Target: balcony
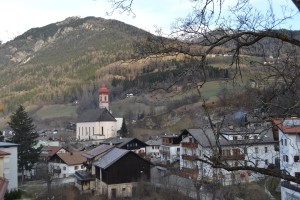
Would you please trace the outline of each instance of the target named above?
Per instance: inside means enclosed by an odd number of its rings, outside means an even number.
[[[244,154],[241,154],[237,155],[227,155],[221,156],[221,160],[225,161],[226,160],[244,160],[245,159],[245,155]]]
[[[181,145],[182,147],[194,149],[198,147],[198,144],[196,143],[192,143],[182,142]]]
[[[182,173],[182,175],[189,177],[191,177],[195,179],[197,178],[199,174],[199,170],[198,169],[194,169],[188,168],[183,167],[181,171]]]
[[[169,155],[170,157],[170,151],[166,150],[159,150],[159,153],[162,155]]]
[[[196,155],[191,155],[183,154],[182,157],[183,161],[184,160],[194,161],[198,159],[198,156]]]
[[[292,184],[288,181],[282,181],[281,184],[281,186],[295,191],[298,192],[300,192],[300,185],[299,185],[295,183],[296,184]]]

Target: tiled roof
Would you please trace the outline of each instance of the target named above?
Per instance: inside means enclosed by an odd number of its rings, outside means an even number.
[[[99,108],[95,109],[91,109],[86,112],[83,114],[79,116],[78,122],[91,122],[112,121],[116,121],[116,120],[112,114],[105,108]]]
[[[114,148],[114,146],[105,144],[101,144],[101,145],[81,155],[84,157],[91,159],[108,151],[113,148]]]
[[[10,153],[0,150],[0,156],[10,155]]]
[[[81,164],[82,163],[86,161],[88,159],[84,157],[81,155],[87,152],[84,151],[80,151],[78,152],[62,153],[57,153],[56,155],[62,159],[64,163],[65,163],[69,165]]]
[[[300,133],[300,118],[292,118],[278,119],[274,119],[276,118],[272,119],[272,120],[276,126],[280,129],[285,133]]]
[[[62,149],[62,147],[56,146],[43,146],[42,151],[40,155],[40,157],[51,157],[57,153],[58,151]]]
[[[127,150],[121,149],[117,148],[115,148],[103,156],[97,161],[92,164],[100,168],[105,169],[106,169],[121,158],[125,155],[131,151]]]

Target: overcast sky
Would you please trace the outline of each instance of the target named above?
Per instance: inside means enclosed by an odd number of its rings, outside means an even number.
[[[4,42],[8,41],[30,29],[30,28],[41,27],[51,23],[61,21],[70,16],[78,16],[82,17],[91,16],[116,19],[143,29],[147,31],[153,32],[156,27],[166,30],[170,29],[172,23],[176,18],[186,16],[191,8],[187,0],[135,0],[133,6],[136,17],[130,16],[123,14],[116,13],[111,16],[107,16],[106,12],[112,11],[108,0],[1,0],[0,23],[0,40]],[[300,30],[300,21],[299,14],[295,20],[286,26],[289,28]],[[272,0],[275,2],[281,3],[284,2],[289,8],[296,8],[291,2],[291,0]],[[266,0],[252,0],[261,6],[261,2]]]

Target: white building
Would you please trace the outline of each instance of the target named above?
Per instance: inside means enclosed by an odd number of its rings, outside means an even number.
[[[300,178],[300,118],[288,118],[286,119],[273,119],[275,126],[275,132],[277,132],[279,137],[280,161],[280,169],[297,178]],[[281,199],[285,199],[290,200],[288,199],[300,200],[300,185],[289,181],[281,180]]]
[[[180,146],[181,136],[175,135],[177,134],[174,134],[170,135],[165,135],[161,136],[162,140],[162,144],[160,145],[159,152],[161,156],[161,161],[163,162],[167,162],[170,164],[174,163],[175,161],[179,161],[180,155]]]
[[[211,129],[207,128],[208,129],[188,129],[184,130],[182,136],[183,137],[181,144],[180,168],[182,172],[191,177],[208,181],[216,180],[225,185],[240,182],[254,181],[262,175],[249,171],[241,171],[229,172],[223,169],[218,169],[212,168],[212,166],[199,160],[200,159],[207,160],[207,158],[213,156],[212,151],[216,150],[216,140],[214,134]],[[265,129],[258,130],[252,130],[247,132],[243,131],[230,131],[226,130],[221,132],[218,141],[220,145],[222,152],[220,156],[220,161],[227,165],[234,167],[237,166],[252,166],[266,168],[271,164],[275,164],[275,159],[278,158],[278,153],[275,149],[275,145],[276,143],[273,138],[272,131]]]
[[[7,190],[13,190],[18,189],[18,165],[17,161],[18,157],[18,153],[17,148],[18,148],[18,144],[11,143],[5,142],[0,142],[0,150],[6,152],[10,154],[4,157],[3,170],[3,175],[9,182]]]
[[[101,140],[117,136],[117,131],[121,129],[122,122],[122,118],[115,118],[109,110],[109,90],[103,84],[99,91],[99,108],[94,110],[89,111],[85,116],[80,116],[80,119],[78,123],[76,123],[76,139],[81,140]]]
[[[155,161],[156,159],[160,159],[161,155],[160,154],[160,145],[162,145],[162,138],[159,137],[155,139],[151,139],[145,142],[148,146],[146,146],[146,155],[151,158],[151,161]]]
[[[60,178],[65,178],[75,174],[76,171],[81,170],[85,170],[84,162],[88,161],[87,160],[86,158],[81,155],[87,152],[85,151],[81,151],[79,152],[61,153],[57,153],[49,160],[48,165],[49,172],[55,177]]]

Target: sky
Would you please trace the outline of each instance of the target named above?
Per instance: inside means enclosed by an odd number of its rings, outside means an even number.
[[[191,10],[191,3],[187,0],[133,0],[133,10],[136,16],[124,14],[117,12],[110,16],[105,13],[112,11],[110,3],[106,0],[1,0],[0,23],[0,39],[3,43],[19,35],[32,28],[41,27],[55,22],[62,21],[68,17],[75,16],[85,17],[89,16],[102,17],[108,19],[116,19],[153,33],[157,28],[161,28],[167,33],[173,23],[177,17],[185,17]],[[300,19],[299,15],[292,21],[286,25],[289,28],[300,30]],[[273,0],[274,4],[283,2],[289,8],[295,9],[295,7],[290,0]],[[252,1],[261,8],[265,8],[262,5],[262,0],[254,0]]]

